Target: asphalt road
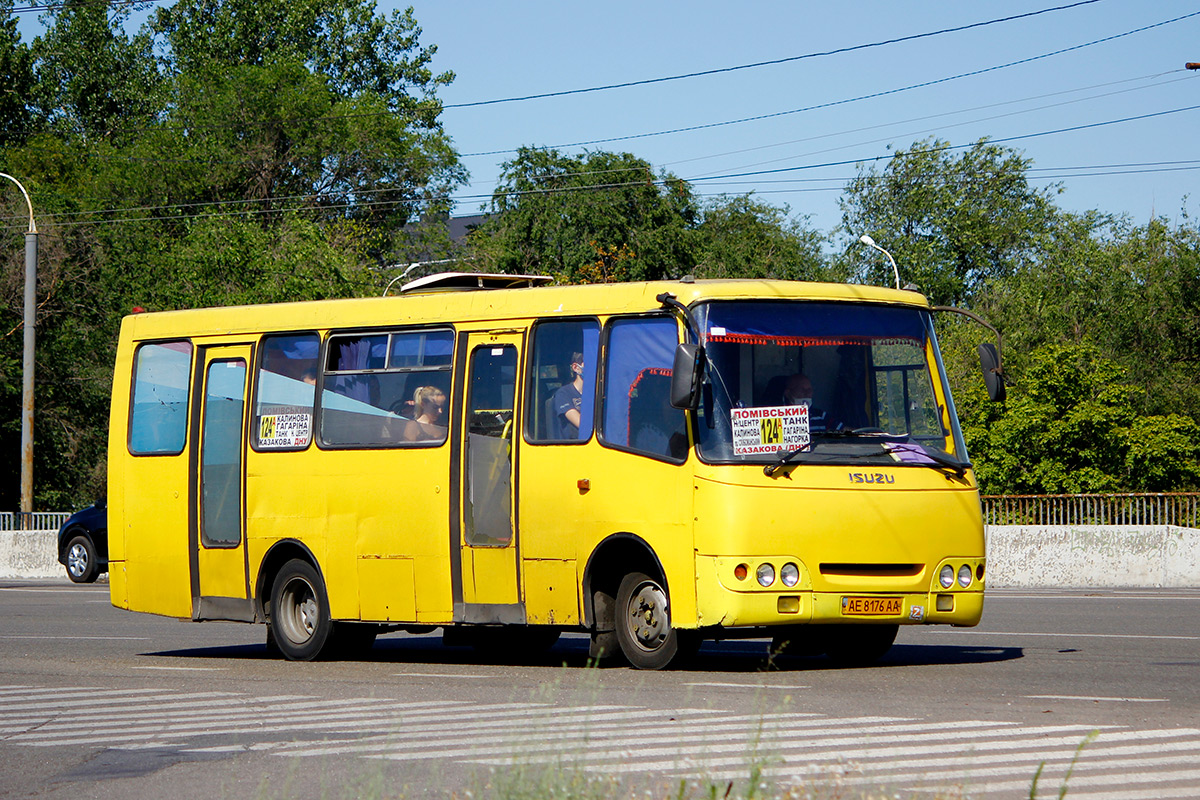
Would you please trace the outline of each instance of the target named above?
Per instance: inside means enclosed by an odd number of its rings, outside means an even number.
[[[769,658],[764,640],[710,643],[688,667],[659,673],[587,668],[585,639],[568,635],[547,655],[530,659],[480,656],[470,649],[441,647],[440,636],[389,635],[358,662],[288,663],[267,656],[264,627],[224,623],[197,624],[117,611],[108,604],[106,585],[76,586],[63,581],[0,581],[0,797],[93,798],[362,798],[448,796],[482,798],[554,796],[554,786],[589,781],[612,785],[611,797],[648,789],[657,797],[706,795],[709,783],[738,797],[755,768],[775,794],[842,798],[877,797],[880,787],[895,797],[1028,797],[1037,772],[1038,797],[1057,797],[1065,779],[1072,799],[1200,798],[1200,589],[1083,592],[990,591],[982,624],[975,629],[902,628],[896,646],[877,667],[839,670],[823,658]]]

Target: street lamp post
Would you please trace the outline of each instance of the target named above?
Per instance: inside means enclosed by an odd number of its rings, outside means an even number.
[[[895,276],[896,288],[901,289],[900,278],[897,265],[891,254],[885,249],[880,246],[869,235],[865,234],[860,237],[859,241],[864,244],[881,252],[887,257],[893,268]]]
[[[10,180],[21,190],[29,209],[29,227],[25,237],[24,329],[23,334],[23,367],[20,510],[24,519],[29,521],[33,506],[33,447],[35,344],[36,290],[38,252],[38,236],[31,202],[25,187],[11,175],[0,173],[0,177]]]

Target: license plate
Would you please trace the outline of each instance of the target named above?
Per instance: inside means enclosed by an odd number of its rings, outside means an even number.
[[[842,614],[848,616],[900,616],[902,607],[902,599],[898,597],[859,597],[847,596],[842,598]]]

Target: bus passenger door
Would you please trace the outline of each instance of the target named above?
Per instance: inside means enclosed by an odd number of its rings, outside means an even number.
[[[520,624],[526,622],[518,575],[519,553],[514,498],[516,443],[519,439],[517,399],[521,336],[513,331],[462,334],[455,401],[458,408],[453,436],[452,469],[458,480],[451,537],[455,621],[466,622]]]
[[[245,411],[248,400],[247,365],[252,362],[250,345],[203,348],[197,363],[200,374],[194,383],[196,395],[193,407],[198,410],[193,422],[198,446],[192,449],[192,503],[190,529],[193,619],[254,620],[248,584],[245,539]]]

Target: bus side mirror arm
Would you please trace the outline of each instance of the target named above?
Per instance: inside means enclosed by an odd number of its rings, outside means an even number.
[[[696,322],[690,310],[671,293],[665,292],[656,296],[656,300],[663,306],[679,312],[683,317],[687,330],[692,341],[679,344],[676,349],[673,363],[670,400],[673,407],[683,409],[694,410],[698,408],[702,390],[706,359],[704,347],[701,343]]]
[[[1005,402],[1007,379],[1004,373],[1002,363],[1002,338],[1000,332],[993,326],[977,314],[967,310],[949,306],[934,306],[933,311],[945,311],[959,314],[969,318],[991,331],[996,336],[996,344],[982,343],[978,346],[982,372],[989,397],[993,402]]]

